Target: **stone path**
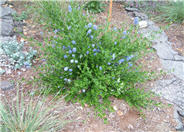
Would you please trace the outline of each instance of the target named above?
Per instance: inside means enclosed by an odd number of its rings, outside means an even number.
[[[174,115],[178,124],[176,128],[176,130],[184,131],[184,124],[183,124],[181,119],[184,113],[184,56],[181,56],[175,51],[172,48],[171,42],[168,41],[168,38],[165,32],[160,29],[153,21],[148,20],[148,18],[145,14],[141,13],[135,8],[127,8],[126,10],[134,17],[140,17],[138,18],[142,21],[138,22],[141,23],[143,22],[147,24],[138,26],[143,27],[145,28],[139,28],[139,30],[143,35],[145,37],[153,43],[152,47],[155,49],[158,56],[162,65],[163,69],[165,69],[169,73],[173,75],[169,79],[158,80],[154,83],[154,87],[152,89],[155,93],[168,100],[168,101],[176,106],[176,109]]]

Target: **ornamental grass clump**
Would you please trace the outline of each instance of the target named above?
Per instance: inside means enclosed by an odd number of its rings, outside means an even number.
[[[107,24],[97,26],[93,20],[93,19],[82,13],[84,12],[76,6],[69,5],[68,9],[65,13],[65,17],[61,19],[65,26],[59,27],[56,23],[57,30],[58,32],[54,36],[49,38],[46,45],[43,49],[46,61],[41,67],[40,78],[43,84],[49,87],[42,91],[49,93],[54,93],[60,91],[60,93],[66,95],[66,100],[68,101],[79,102],[84,105],[94,106],[101,118],[105,117],[105,111],[111,109],[109,97],[124,98],[129,104],[139,108],[147,106],[150,102],[150,94],[145,92],[142,88],[137,87],[137,84],[145,81],[150,78],[147,72],[141,71],[140,67],[141,67],[137,60],[141,57],[148,47],[148,42],[141,37],[141,36],[133,26],[128,30],[114,28],[115,30],[109,29]],[[52,27],[53,33],[56,27]],[[67,27],[69,28],[62,28]]]
[[[177,1],[173,1],[166,3],[166,4],[159,7],[160,15],[158,15],[155,19],[160,21],[169,22],[176,22],[180,23],[184,22],[184,1],[182,0],[175,0]]]
[[[1,100],[0,103],[0,116],[1,116],[0,120],[0,124],[1,132],[52,132],[61,131],[65,125],[70,121],[63,118],[65,118],[66,117],[62,117],[56,111],[62,107],[61,104],[54,102],[54,100],[48,101],[47,102],[45,98],[41,98],[35,97],[25,98],[24,93],[18,89],[20,88],[18,86],[16,98],[13,99],[15,100],[10,100],[8,101],[6,97]]]

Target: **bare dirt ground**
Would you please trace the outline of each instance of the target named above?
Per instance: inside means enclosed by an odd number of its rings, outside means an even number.
[[[169,106],[166,101],[157,97],[156,100],[164,102],[162,107],[155,107],[151,109],[144,109],[143,112],[144,116],[139,112],[133,108],[129,107],[129,106],[125,101],[113,98],[111,98],[112,102],[112,105],[116,112],[107,113],[108,124],[104,124],[104,121],[98,117],[95,117],[94,109],[87,106],[83,107],[78,103],[73,104],[73,103],[66,103],[61,102],[61,110],[57,110],[60,112],[61,116],[67,113],[74,112],[66,118],[74,121],[66,125],[63,131],[66,132],[145,132],[164,132],[175,131],[175,122],[173,116],[173,106]],[[112,25],[116,25],[117,27],[121,26],[121,23],[125,23],[127,26],[132,23],[131,19],[126,13],[122,5],[114,2],[113,4],[112,19]],[[144,64],[143,69],[153,71],[159,73],[161,69],[160,64],[158,58],[154,52],[150,53],[141,60]],[[40,28],[37,28],[36,24],[31,17],[25,21],[28,24],[25,26],[24,35],[28,38],[33,38],[42,41],[43,39],[40,35]],[[19,71],[16,71],[10,75],[2,76],[1,80],[7,80],[5,79],[13,80],[16,82],[21,79],[25,77],[25,80],[30,80],[36,73],[33,68],[32,68],[19,75],[18,74]],[[106,11],[97,15],[96,14],[97,19],[97,23],[102,23],[106,21],[108,14],[108,6]],[[13,98],[16,89],[8,91],[1,91],[0,94],[9,98],[9,99]],[[15,2],[13,8],[20,12],[25,9],[23,4],[20,2]],[[151,81],[141,86],[148,90],[152,88],[153,82]],[[23,82],[25,92],[31,89],[33,84],[29,85]],[[38,66],[41,64],[39,58],[35,58],[38,60],[33,66]],[[27,40],[28,41],[28,45],[32,43]]]

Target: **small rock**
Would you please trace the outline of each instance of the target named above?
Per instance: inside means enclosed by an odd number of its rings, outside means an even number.
[[[0,70],[0,75],[4,74],[5,73],[5,69],[4,71],[1,67]]]
[[[23,72],[18,72],[18,75],[21,75],[22,73]]]
[[[36,60],[33,60],[34,65],[36,62],[37,64]]]
[[[140,21],[139,23],[139,27],[142,28],[146,28],[148,25],[147,21]]]
[[[21,69],[24,73],[26,70],[26,68],[21,68]]]
[[[1,30],[0,34],[3,36],[9,36],[13,35],[13,28],[14,30],[13,20],[10,16],[6,16],[6,18],[1,20]]]
[[[113,108],[116,112],[118,110],[117,106],[113,106]]]
[[[147,20],[148,18],[148,16],[146,14],[138,12],[135,12],[133,13],[135,17],[138,17],[142,20]]]
[[[174,111],[174,117],[176,121],[177,124],[176,129],[178,131],[184,131],[184,126],[182,122],[181,118],[176,108]]]
[[[132,8],[126,7],[125,10],[131,12],[138,11],[138,9],[136,8]]]
[[[16,33],[23,33],[23,31],[22,27],[16,27],[15,30]]]
[[[109,116],[110,118],[114,118],[115,116],[114,112],[110,113]]]
[[[9,5],[10,8],[13,8],[13,5]]]
[[[15,13],[16,13],[16,11],[8,7],[1,7],[1,9],[0,18],[3,19],[4,17],[11,16]]]
[[[1,0],[0,3],[0,5],[3,5],[7,2],[5,0]]]
[[[130,123],[128,126],[128,129],[133,129],[133,127]]]
[[[134,13],[132,12],[128,12],[128,15],[134,17]]]
[[[0,47],[0,55],[3,55],[4,53],[3,49]]]
[[[0,86],[1,89],[4,90],[9,90],[14,88],[14,84],[8,81],[1,81]]]
[[[178,110],[179,115],[183,117],[184,117],[184,110]]]
[[[25,40],[26,39],[22,38],[21,37],[20,42],[24,43],[22,42],[25,42]]]
[[[11,69],[7,69],[6,72],[6,74],[11,74],[11,72],[12,74]]]

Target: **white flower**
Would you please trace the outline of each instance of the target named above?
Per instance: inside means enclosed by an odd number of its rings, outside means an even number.
[[[71,63],[75,63],[74,62],[73,58],[72,60],[70,60]]]
[[[81,58],[84,56],[81,54],[80,57]]]
[[[113,61],[115,58],[115,54],[112,55]]]
[[[68,79],[68,83],[72,82],[70,81],[72,80]]]
[[[64,71],[68,71],[68,67],[66,67],[65,66]]]
[[[85,89],[82,89],[83,94],[85,91]]]
[[[75,63],[78,63],[78,60],[75,60]]]

